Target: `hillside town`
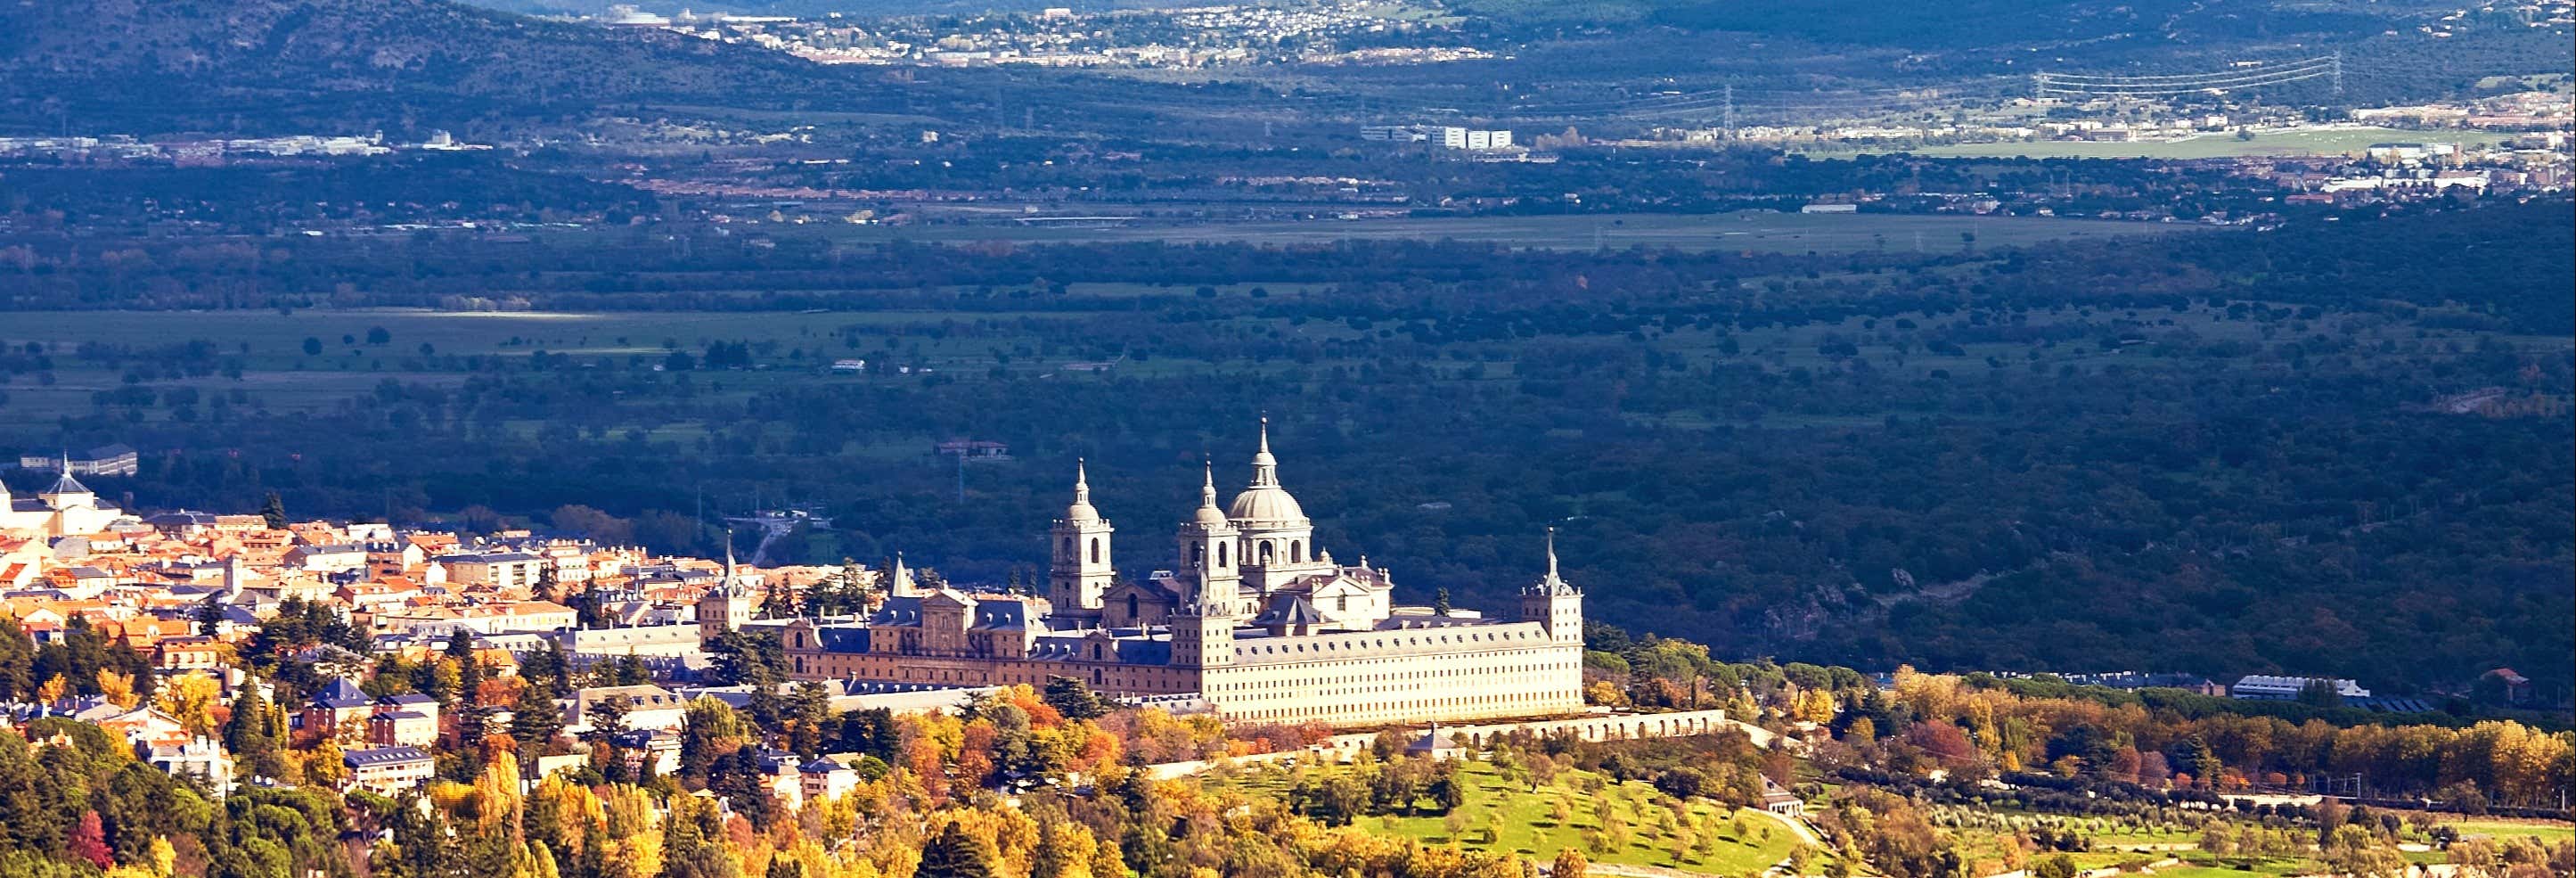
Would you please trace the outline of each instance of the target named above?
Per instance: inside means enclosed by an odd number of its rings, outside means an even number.
[[[589,19],[612,26],[665,28],[705,39],[759,46],[825,64],[957,67],[1020,65],[1058,67],[1191,69],[1289,63],[1371,65],[1432,63],[1493,58],[1492,52],[1460,44],[1455,21],[1436,8],[1351,0],[1312,0],[1292,4],[1217,5],[1167,9],[1079,10],[1056,6],[1032,13],[866,18],[835,13],[813,18],[712,13],[665,16],[622,7]]]
[[[127,737],[139,756],[230,778],[229,758],[210,735],[217,706],[251,700],[294,708],[286,734],[339,748],[349,783],[388,793],[432,778],[437,742],[477,741],[506,725],[533,747],[599,730],[603,702],[623,745],[674,770],[685,706],[701,697],[768,712],[774,699],[809,699],[830,713],[956,711],[1012,685],[1067,688],[1229,722],[1292,722],[1342,728],[1422,721],[1530,720],[1583,714],[1580,593],[1550,568],[1524,592],[1517,622],[1448,606],[1397,606],[1386,569],[1336,563],[1278,477],[1265,426],[1249,485],[1223,510],[1209,469],[1200,506],[1180,528],[1184,565],[1133,581],[1120,577],[1084,468],[1075,467],[1071,504],[1049,532],[1055,550],[1044,595],[1011,585],[961,588],[908,565],[753,568],[736,562],[655,556],[641,549],[521,529],[471,535],[370,523],[291,520],[274,502],[260,514],[128,511],[96,494],[75,473],[114,474],[132,465],[132,449],[117,445],[23,467],[51,477],[24,498],[9,493],[0,526],[0,640],[39,653],[6,693],[19,720],[65,715]],[[521,680],[510,699],[429,697],[387,670],[443,658],[471,665],[470,678]],[[847,769],[782,762],[785,777]],[[1426,680],[1390,698],[1392,679]],[[586,754],[564,752],[561,765],[588,763]],[[473,680],[457,680],[446,691],[474,692]]]

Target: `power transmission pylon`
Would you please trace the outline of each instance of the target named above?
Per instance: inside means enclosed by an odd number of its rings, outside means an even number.
[[[1732,97],[1732,85],[1728,84],[1724,86],[1724,98],[1723,121],[1727,139],[1732,140],[1736,139],[1736,124],[1735,109]]]
[[[2342,53],[2339,49],[2332,55],[2332,93],[2339,96],[2343,93],[2343,76]]]

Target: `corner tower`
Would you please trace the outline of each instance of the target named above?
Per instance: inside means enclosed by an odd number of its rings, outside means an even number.
[[[1111,539],[1115,528],[1091,505],[1085,463],[1078,459],[1073,501],[1062,518],[1055,521],[1050,532],[1052,548],[1048,596],[1056,614],[1071,616],[1099,616],[1105,594],[1114,579]]]
[[[739,630],[753,618],[754,596],[739,578],[731,545],[731,534],[728,532],[725,564],[721,581],[699,598],[696,614],[702,642],[712,641],[726,632]]]
[[[1580,645],[1583,641],[1582,593],[1561,578],[1556,554],[1553,547],[1554,527],[1549,527],[1546,539],[1546,572],[1541,580],[1523,589],[1520,598],[1520,613],[1522,620],[1540,623],[1552,642],[1559,645]]]

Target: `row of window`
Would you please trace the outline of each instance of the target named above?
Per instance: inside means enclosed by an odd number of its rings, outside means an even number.
[[[1285,644],[1268,644],[1237,648],[1237,654],[1269,655],[1308,651],[1325,652],[1344,650],[1376,649],[1430,646],[1446,646],[1541,639],[1539,633],[1529,628],[1502,632],[1478,632],[1459,635],[1376,637],[1365,639],[1334,638]]]
[[[1500,674],[1579,671],[1579,663],[1572,660],[1497,667],[1481,666],[1463,666],[1428,670],[1310,677],[1225,683],[1218,683],[1205,687],[1209,692],[1252,692],[1266,690],[1381,682],[1427,681],[1464,677],[1487,678]],[[1375,664],[1394,660],[1375,660],[1358,664]]]
[[[1422,712],[1476,708],[1533,710],[1542,705],[1562,707],[1581,703],[1571,691],[1498,694],[1460,697],[1415,699],[1396,702],[1374,702],[1363,705],[1326,704],[1296,707],[1225,711],[1229,716],[1249,720],[1294,720],[1396,717],[1417,718]]]

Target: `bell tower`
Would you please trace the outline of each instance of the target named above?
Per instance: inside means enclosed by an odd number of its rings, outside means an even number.
[[[1068,616],[1098,616],[1103,608],[1103,599],[1114,578],[1111,541],[1115,528],[1091,505],[1085,463],[1078,459],[1073,503],[1049,531],[1052,548],[1048,596],[1056,614]]]
[[[697,619],[703,641],[711,641],[728,632],[738,630],[753,619],[753,598],[750,591],[739,579],[728,532],[726,557],[722,580],[700,598],[697,608]]]
[[[1181,526],[1179,536],[1180,557],[1183,561],[1180,581],[1189,587],[1189,593],[1181,595],[1181,605],[1195,605],[1204,615],[1228,621],[1247,614],[1239,607],[1242,559],[1238,555],[1238,531],[1223,509],[1218,509],[1211,465],[1204,473],[1201,506],[1195,511],[1192,519]]]

